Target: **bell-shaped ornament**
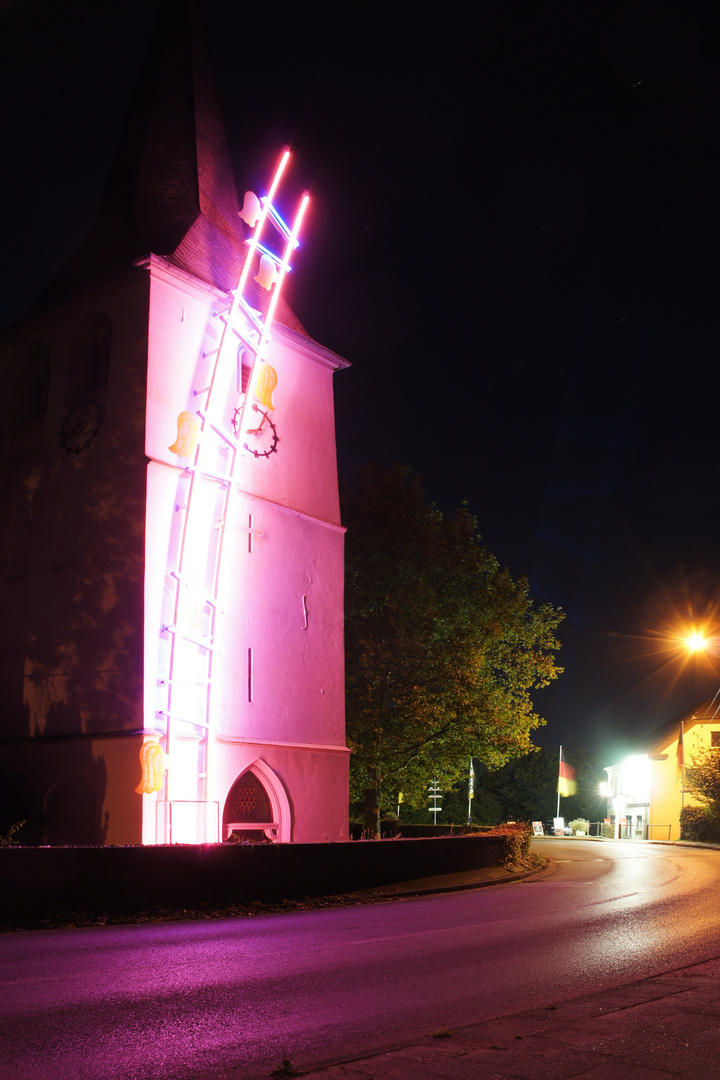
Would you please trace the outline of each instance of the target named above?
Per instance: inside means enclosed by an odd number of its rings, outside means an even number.
[[[200,423],[198,417],[187,411],[183,411],[178,414],[177,421],[177,437],[175,442],[167,448],[172,452],[181,457],[189,458],[193,456],[200,430]]]
[[[274,260],[263,253],[261,257],[258,272],[254,279],[263,289],[270,290],[277,280],[278,276],[277,266]]]
[[[243,207],[239,212],[240,218],[251,228],[255,228],[262,211],[261,203],[257,196],[251,191],[245,192]]]
[[[264,363],[260,366],[255,391],[255,398],[268,409],[274,409],[272,395],[278,381],[277,371],[268,363]]]
[[[164,776],[167,766],[166,755],[159,742],[156,738],[150,738],[142,746],[140,752],[140,759],[142,771],[142,778],[135,790],[138,794],[151,794],[159,791],[162,787]]]

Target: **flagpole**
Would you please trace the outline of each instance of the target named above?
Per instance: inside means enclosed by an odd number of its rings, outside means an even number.
[[[556,817],[560,817],[560,784],[558,779],[558,784],[557,806]],[[559,753],[559,763],[558,778],[560,777],[561,766],[562,762],[562,745],[561,743]]]

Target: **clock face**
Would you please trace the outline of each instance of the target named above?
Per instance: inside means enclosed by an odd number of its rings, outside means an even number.
[[[100,406],[93,399],[88,399],[73,406],[68,412],[64,420],[60,435],[60,444],[67,454],[78,454],[88,447],[98,433],[102,420],[102,414]]]
[[[267,458],[273,453],[277,451],[278,439],[276,426],[270,418],[268,410],[253,402],[251,406],[252,411],[249,422],[252,426],[245,431],[246,439],[242,447],[256,458],[263,457]]]
[[[270,412],[274,410],[273,393],[278,381],[277,372],[269,363],[263,362],[259,368],[254,387],[254,400],[246,413],[246,427],[244,435],[243,449],[257,458],[267,458],[277,451],[279,439],[276,425],[270,417]],[[243,410],[241,406],[236,408],[231,421],[233,432],[237,440],[241,437],[240,425]],[[243,370],[243,391],[247,392],[248,384],[251,380],[252,374],[249,370],[246,378]]]

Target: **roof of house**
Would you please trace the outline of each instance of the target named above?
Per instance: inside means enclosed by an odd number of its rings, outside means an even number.
[[[121,140],[91,231],[43,293],[38,303],[55,302],[89,281],[153,252],[194,276],[226,292],[236,287],[246,249],[235,185],[202,13],[197,0],[163,0],[145,62],[131,105]],[[307,337],[306,332],[281,296],[275,318],[280,322]],[[269,294],[252,283],[247,300],[261,310],[265,310]]]
[[[651,757],[661,754],[674,742],[678,740],[682,728],[686,732],[696,725],[703,723],[713,723],[720,724],[720,699],[717,694],[713,699],[708,698],[691,709],[686,710],[661,724],[640,740],[639,751],[647,754]]]

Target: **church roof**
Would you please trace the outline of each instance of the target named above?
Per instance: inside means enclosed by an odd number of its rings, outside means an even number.
[[[198,0],[163,0],[145,62],[132,102],[121,140],[91,231],[42,295],[40,302],[56,301],[85,283],[153,252],[194,276],[226,292],[236,287],[246,249],[237,195],[213,70],[206,29]],[[280,322],[305,336],[304,329],[281,296],[275,318]],[[258,288],[256,296],[249,290],[248,301],[264,310],[268,294]]]

